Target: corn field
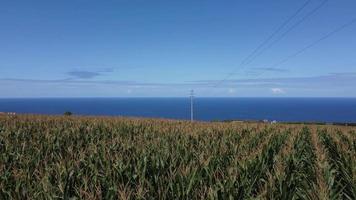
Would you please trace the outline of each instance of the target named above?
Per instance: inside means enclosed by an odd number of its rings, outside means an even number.
[[[0,199],[347,199],[356,200],[356,129],[350,127],[318,125],[300,125],[247,123],[235,122],[223,123],[193,122],[153,119],[59,116],[42,116],[21,115],[17,116],[0,116]]]

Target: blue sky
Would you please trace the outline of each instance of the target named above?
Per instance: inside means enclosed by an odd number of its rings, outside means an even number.
[[[307,1],[283,0],[264,1],[256,0],[197,1],[187,0],[172,1],[138,0],[95,1],[91,0],[31,1],[10,0],[1,2],[0,15],[0,97],[157,97],[187,96],[190,89],[194,89],[198,96],[264,97],[268,96],[285,97],[295,96],[302,97],[356,97],[356,23],[350,25],[309,49],[281,64],[280,62],[321,38],[328,33],[356,18],[356,0],[329,0],[312,15],[303,21],[279,40],[246,65],[240,66],[241,62]],[[278,39],[282,34],[323,2],[325,0],[311,0],[304,9],[270,41]],[[228,75],[228,80],[221,82]]]

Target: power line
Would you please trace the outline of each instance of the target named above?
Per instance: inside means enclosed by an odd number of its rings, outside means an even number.
[[[264,46],[279,32],[291,21],[309,4],[310,4],[311,0],[308,0],[292,15],[277,28],[270,36],[255,49],[245,60],[244,58],[244,63],[249,63],[251,62],[247,62],[252,56],[252,60],[254,59],[253,55],[254,56],[256,57],[256,53]]]
[[[291,59],[303,53],[309,49],[315,46],[321,42],[329,38],[337,33],[354,24],[355,22],[356,24],[356,18],[355,18],[350,21],[346,23],[329,32],[318,39],[309,44],[305,46],[299,50],[276,63],[270,66],[270,68],[273,68],[285,63]],[[258,76],[262,75],[264,73],[260,73]]]
[[[308,19],[308,18],[312,16],[328,2],[328,0],[325,0],[321,3],[302,18],[294,24],[281,35],[271,43],[265,48],[257,54],[252,59],[248,64],[250,63],[257,57],[264,53],[264,52],[272,47],[282,39],[289,33],[303,22]]]
[[[302,6],[298,8],[294,14],[287,18],[276,30],[259,45],[244,59],[242,61],[239,66],[240,67],[244,66],[250,59],[252,57],[276,35],[279,32],[291,21],[308,5],[311,1],[312,0],[307,0]],[[220,81],[215,85],[212,87],[216,87],[218,86],[229,78],[239,69],[242,69],[240,68],[236,68],[236,69],[229,73],[225,78]]]

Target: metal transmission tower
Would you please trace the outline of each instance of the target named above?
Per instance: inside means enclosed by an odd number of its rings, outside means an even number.
[[[195,121],[194,120],[194,90],[191,90],[190,93],[190,114],[191,122]]]

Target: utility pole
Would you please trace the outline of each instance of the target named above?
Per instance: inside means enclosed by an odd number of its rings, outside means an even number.
[[[191,112],[190,114],[191,116],[191,122],[195,121],[194,120],[194,90],[191,90],[190,93],[190,106],[191,110],[190,108]]]

